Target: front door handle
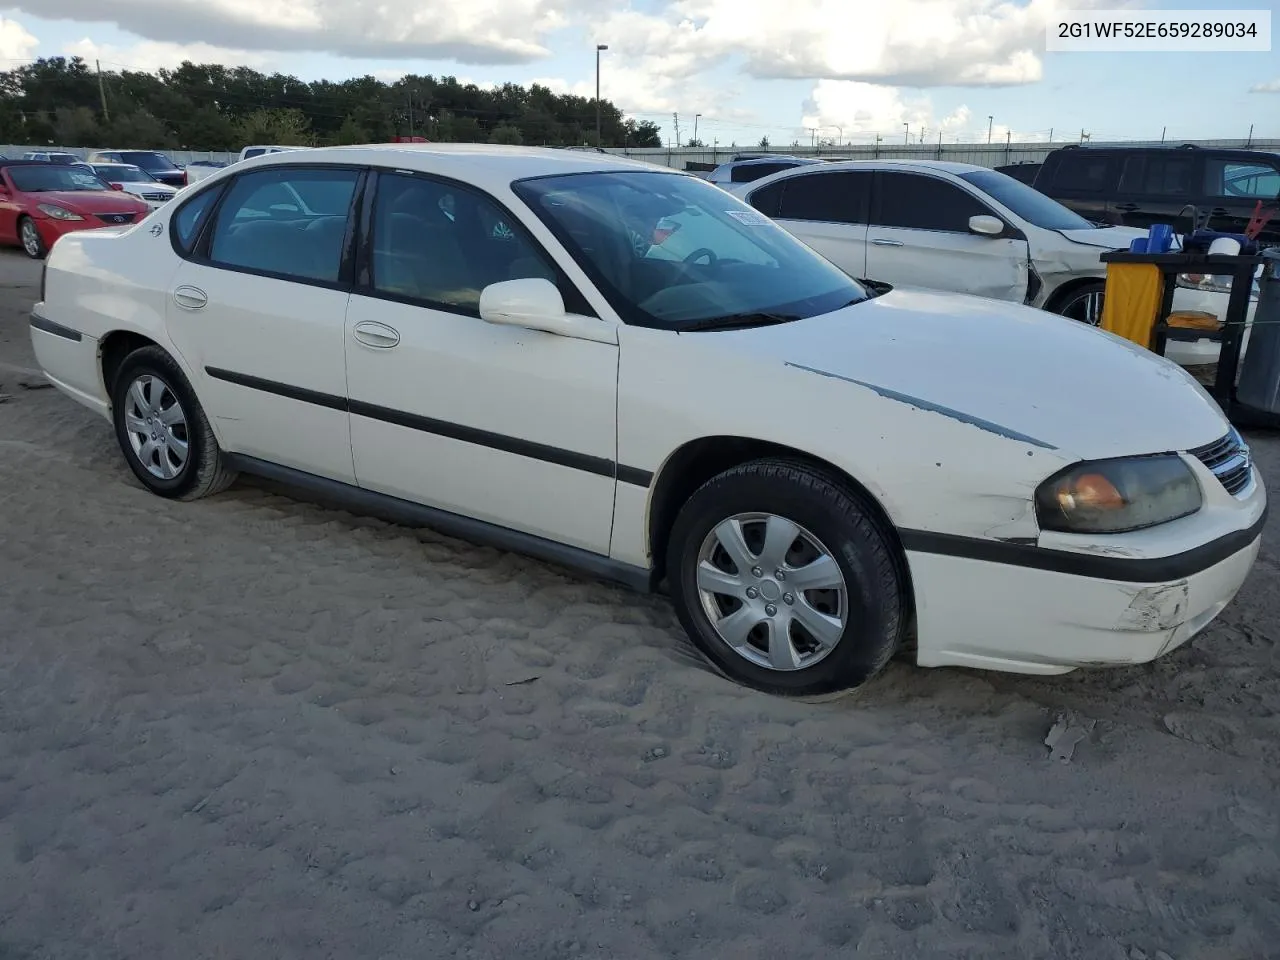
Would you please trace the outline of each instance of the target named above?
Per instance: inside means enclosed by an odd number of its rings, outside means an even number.
[[[207,294],[202,290],[196,287],[188,285],[183,285],[176,288],[173,293],[173,299],[179,306],[189,309],[200,309],[206,305],[208,301]]]
[[[360,342],[371,347],[383,349],[389,349],[397,346],[400,341],[400,335],[394,328],[378,322],[368,321],[363,321],[356,324],[353,329],[353,336]]]
[[[873,245],[902,247],[905,244],[901,241],[881,238],[875,238],[870,241]]]

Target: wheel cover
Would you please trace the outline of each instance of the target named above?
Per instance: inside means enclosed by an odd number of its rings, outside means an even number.
[[[816,536],[791,520],[769,513],[739,513],[720,522],[705,536],[697,556],[696,582],[701,605],[715,632],[736,653],[757,666],[776,671],[792,671],[809,668],[828,656],[842,640],[849,617],[848,589],[843,572],[831,552]]]
[[[1070,300],[1063,310],[1063,315],[1069,318],[1095,326],[1099,325],[1101,321],[1104,297],[1103,291],[1094,290]]]
[[[155,375],[143,374],[134,379],[128,391],[124,411],[125,426],[133,452],[144,468],[157,479],[171,480],[178,476],[186,465],[189,455],[189,439],[187,419],[177,397],[166,383]]]
[[[31,256],[36,256],[39,252],[40,241],[34,223],[28,219],[23,221],[21,232],[21,238],[24,249]]]

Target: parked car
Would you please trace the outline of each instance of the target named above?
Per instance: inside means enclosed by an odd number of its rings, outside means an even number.
[[[138,196],[154,209],[169,201],[177,193],[178,189],[160,182],[139,167],[129,164],[98,163],[85,165],[113,189],[120,190]]]
[[[1258,235],[1262,245],[1280,244],[1280,155],[1261,151],[1209,148],[1188,145],[1180,147],[1064,147],[1049,153],[1033,183],[1035,188],[1091,220],[1146,229],[1154,223],[1167,223],[1183,234],[1193,228],[1193,208],[1200,224],[1222,232],[1243,233],[1260,201],[1273,209],[1274,217]]]
[[[298,146],[262,145],[251,145],[243,147],[239,154],[238,159],[240,161],[263,155],[309,148]]]
[[[240,471],[270,476],[386,515],[420,519],[449,533],[542,556],[647,590],[665,586],[692,641],[730,678],[777,694],[816,694],[861,684],[914,636],[916,661],[1041,674],[1153,659],[1188,641],[1227,605],[1255,562],[1267,492],[1240,436],[1194,379],[1166,360],[1095,329],[1011,302],[859,284],[746,203],[694,176],[621,157],[547,149],[453,144],[327,148],[261,158],[217,172],[138,226],[113,236],[68,235],[54,247],[30,328],[36,358],[55,387],[113,422],[123,456],[140,484],[161,497],[189,500],[222,491]]]
[[[65,152],[32,152],[30,151],[23,154],[23,160],[64,164],[70,164],[81,162],[81,158],[74,154]]]
[[[754,182],[777,172],[807,165],[820,164],[824,161],[812,158],[775,156],[766,158],[736,159],[716,166],[705,178],[709,182],[720,186],[727,187],[732,184],[742,184]]]
[[[187,174],[188,183],[194,183],[205,178],[215,171],[226,167],[228,163],[224,161],[204,160],[194,160],[186,164],[184,169]]]
[[[102,150],[91,153],[87,160],[90,164],[106,163],[131,164],[144,170],[161,183],[180,189],[190,183],[186,172],[166,155],[158,151],[140,150]]]
[[[1024,161],[995,167],[994,169],[1026,184],[1032,185],[1042,163]]]
[[[96,228],[129,224],[145,216],[151,210],[143,200],[113,190],[93,173],[72,166],[39,161],[8,161],[0,165],[0,243],[18,245],[33,259],[43,258],[58,238],[76,231],[90,231]]]
[[[1034,306],[1096,326],[1101,321],[1106,271],[1099,255],[1106,250],[1126,249],[1133,238],[1146,232],[1135,228],[1099,227],[1023,183],[989,168],[947,161],[883,159],[800,167],[730,189],[854,277],[875,279],[894,285],[972,294]],[[1173,305],[1180,310],[1201,310],[1224,318],[1228,295],[1203,278],[1180,278]],[[1176,362],[1189,364],[1215,361],[1219,344],[1204,338],[1195,341],[1169,340],[1167,355]]]

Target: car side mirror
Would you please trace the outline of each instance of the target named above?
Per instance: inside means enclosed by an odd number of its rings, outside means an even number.
[[[110,183],[109,185],[112,190],[123,191],[123,185],[120,183]]]
[[[489,323],[520,327],[566,337],[608,343],[617,343],[617,332],[613,326],[600,319],[568,313],[559,290],[553,283],[543,278],[525,278],[492,283],[483,288],[480,295],[479,308],[481,319]]]
[[[970,218],[968,222],[969,230],[977,235],[996,237],[1004,232],[1004,223],[997,217],[986,215],[977,215]]]

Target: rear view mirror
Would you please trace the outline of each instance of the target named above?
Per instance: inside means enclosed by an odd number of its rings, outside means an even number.
[[[526,278],[492,283],[482,289],[479,301],[479,310],[482,320],[495,324],[521,327],[566,337],[610,343],[617,343],[616,329],[601,319],[567,313],[560,291],[553,283],[543,278]]]
[[[986,236],[998,236],[1004,232],[1004,223],[997,217],[986,215],[977,215],[970,218],[968,224],[970,231],[976,234]]]

